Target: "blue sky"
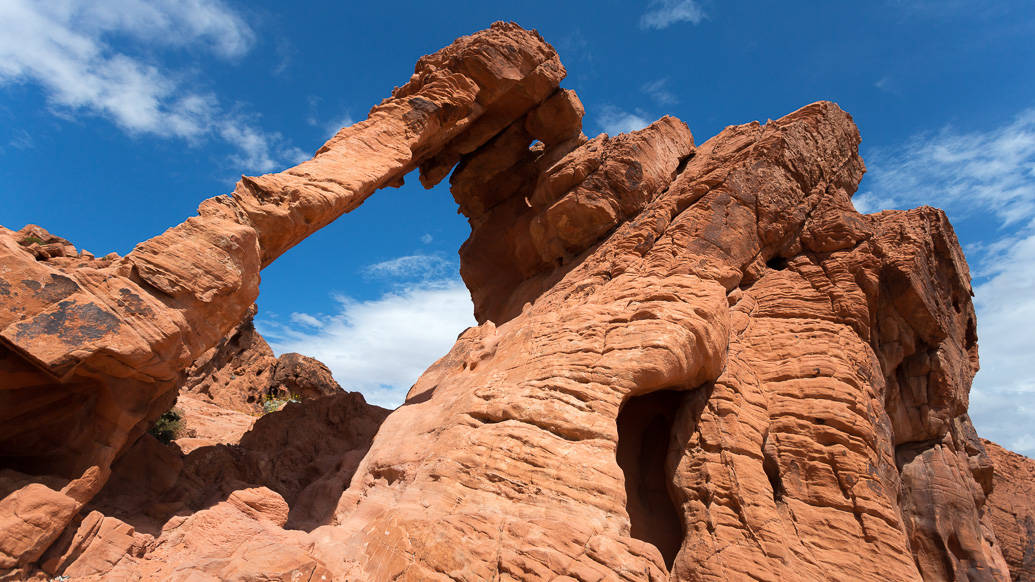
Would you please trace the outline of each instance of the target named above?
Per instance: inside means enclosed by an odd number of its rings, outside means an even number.
[[[1035,4],[1028,1],[896,0],[865,2],[760,2],[700,0],[486,3],[313,3],[288,10],[283,3],[221,0],[3,0],[0,11],[0,224],[12,228],[35,222],[97,254],[129,252],[133,245],[185,219],[205,197],[229,192],[239,175],[276,171],[308,157],[339,127],[358,119],[409,76],[416,59],[496,20],[512,20],[539,31],[558,49],[570,75],[563,85],[576,90],[586,106],[585,130],[588,135],[636,129],[667,113],[685,120],[700,143],[730,124],[775,118],[821,98],[835,101],[852,114],[863,132],[863,155],[870,169],[855,200],[862,211],[930,204],[947,210],[965,247],[975,279],[983,370],[975,380],[971,411],[981,435],[1035,456],[1035,293]],[[413,178],[404,188],[379,192],[360,208],[296,247],[263,273],[259,326],[277,351],[299,351],[324,359],[344,387],[362,390],[374,402],[394,407],[422,369],[451,346],[457,334],[472,322],[467,292],[458,281],[456,251],[469,230],[444,187],[425,192]]]

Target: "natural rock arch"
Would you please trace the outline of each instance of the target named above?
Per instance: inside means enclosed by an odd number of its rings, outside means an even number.
[[[831,102],[814,103],[772,122],[732,126],[698,147],[684,123],[668,116],[630,135],[586,137],[581,134],[582,107],[573,93],[557,88],[565,72],[551,46],[515,24],[497,24],[418,61],[415,75],[357,124],[338,133],[309,161],[278,174],[242,179],[233,194],[203,201],[197,216],[134,249],[127,257],[82,265],[38,260],[9,235],[0,238],[5,300],[0,306],[1,371],[9,381],[0,394],[0,455],[31,476],[5,474],[5,516],[29,507],[52,516],[42,527],[22,516],[5,524],[0,569],[32,564],[104,483],[113,458],[169,404],[185,367],[239,322],[258,294],[259,271],[296,243],[417,167],[426,186],[452,173],[451,189],[473,232],[461,250],[461,274],[471,290],[478,322],[415,383],[404,405],[386,418],[327,524],[308,533],[283,531],[285,499],[268,490],[235,490],[226,501],[184,519],[152,560],[118,562],[111,575],[169,576],[173,570],[222,577],[259,575],[259,565],[339,579],[584,579],[919,580],[950,576],[1001,580],[1007,570],[982,513],[987,458],[966,414],[967,394],[977,363],[969,273],[951,227],[941,212],[930,208],[862,216],[850,204],[865,167],[858,153],[860,137],[851,117]],[[686,388],[669,431],[672,504],[685,534],[675,555],[672,542],[637,538],[625,503],[628,478],[619,463],[621,407],[675,386]],[[233,564],[205,558],[227,548],[193,546],[186,531],[228,518],[242,511],[273,544],[243,546]],[[55,439],[49,430],[71,418],[76,429]],[[970,495],[945,495],[944,482]],[[70,413],[85,399],[92,414]]]

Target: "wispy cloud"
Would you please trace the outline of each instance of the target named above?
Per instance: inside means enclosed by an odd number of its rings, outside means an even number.
[[[652,122],[648,120],[647,113],[637,108],[634,112],[626,111],[611,105],[606,105],[601,107],[597,122],[602,131],[611,136],[638,130],[647,126]]]
[[[261,318],[256,325],[277,353],[296,352],[314,357],[328,365],[337,380],[346,390],[360,390],[371,403],[391,408],[401,404],[409,388],[424,370],[451,348],[460,332],[474,324],[473,309],[468,291],[458,279],[442,279],[412,285],[370,301],[357,301],[348,297],[338,297],[338,310],[330,315],[297,313],[291,315],[292,324],[281,324]]]
[[[275,53],[278,60],[271,70],[274,75],[282,75],[291,65],[294,58],[298,51],[290,41],[283,37],[278,37],[275,41]]]
[[[1023,112],[1007,125],[987,131],[962,133],[949,126],[936,133],[916,136],[900,147],[877,149],[866,154],[869,170],[867,191],[860,194],[864,204],[880,199],[892,205],[914,205],[922,203],[946,208],[956,218],[963,218],[974,212],[992,212],[1007,226],[1035,218],[1035,108]]]
[[[313,127],[320,128],[328,139],[333,136],[341,129],[352,125],[356,122],[348,110],[329,120],[325,117],[319,114],[320,105],[323,100],[318,96],[309,96],[307,100],[309,112],[306,119],[306,123]]]
[[[663,29],[673,24],[681,22],[690,22],[696,25],[706,18],[706,14],[696,0],[651,0],[648,5],[648,10],[641,16],[640,27],[644,29]]]
[[[668,86],[669,78],[662,78],[644,84],[641,88],[648,96],[660,105],[669,105],[678,103],[678,98],[669,90]]]
[[[591,61],[593,57],[589,42],[582,31],[578,26],[568,31],[567,36],[559,37],[554,43],[557,49],[568,58],[572,58]]]
[[[1035,231],[1005,238],[982,258],[978,268],[982,282],[975,287],[975,302],[978,313],[978,329],[981,363],[981,370],[976,377],[971,397],[971,413],[982,435],[1014,450],[1035,458],[1035,376],[1030,363],[1031,347],[1035,342]]]
[[[439,279],[457,271],[455,263],[434,255],[416,254],[396,258],[367,266],[363,270],[363,274],[369,277],[374,277],[409,281]]]
[[[8,143],[8,145],[16,149],[22,150],[33,149],[35,146],[35,142],[30,134],[26,131],[22,129],[18,129],[13,132],[13,136]]]
[[[852,201],[857,211],[861,213],[866,214],[877,212],[888,209],[904,209],[911,206],[908,204],[903,204],[891,195],[879,194],[868,190],[854,196]]]
[[[295,312],[292,313],[290,318],[292,323],[301,325],[312,328],[323,328],[323,322],[315,317],[305,313]]]
[[[155,49],[200,52],[224,59],[236,59],[250,51],[256,37],[243,18],[218,0],[123,0],[116,2],[10,0],[0,3],[0,84],[31,82],[42,87],[52,110],[58,115],[85,112],[109,119],[129,134],[185,139],[191,142],[214,138],[225,141],[241,151],[235,161],[243,164],[248,172],[273,170],[292,151],[280,134],[261,130],[248,115],[223,107],[216,95],[192,90],[188,73],[165,70],[153,57]]]
[[[983,131],[960,132],[949,126],[938,132],[915,136],[899,147],[885,148],[868,154],[868,188],[852,200],[862,213],[889,208],[906,208],[927,204],[944,208],[958,228],[970,226],[969,233],[986,233],[983,239],[964,241],[975,282],[975,306],[977,311],[981,366],[971,393],[971,415],[981,435],[1028,456],[1035,456],[1035,371],[1028,364],[1030,347],[1035,341],[1035,142],[1035,110],[1027,110],[1002,126]]]
[[[328,137],[328,138],[334,136],[340,130],[345,127],[352,126],[355,122],[351,115],[346,112],[346,113],[330,122],[325,127]]]

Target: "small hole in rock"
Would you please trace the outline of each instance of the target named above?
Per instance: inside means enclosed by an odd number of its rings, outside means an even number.
[[[683,543],[684,532],[681,516],[673,499],[671,483],[672,476],[667,464],[673,421],[686,392],[671,390],[663,390],[632,398],[623,405],[617,420],[618,435],[617,460],[624,474],[627,497],[627,510],[631,524],[631,536],[654,545],[661,553],[669,569]]]
[[[766,263],[767,268],[778,271],[786,269],[788,265],[788,262],[786,258],[777,256],[768,260]]]

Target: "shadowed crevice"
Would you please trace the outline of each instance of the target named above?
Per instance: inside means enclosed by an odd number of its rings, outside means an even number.
[[[631,524],[630,536],[658,547],[669,570],[682,545],[684,536],[681,517],[672,495],[671,474],[666,462],[672,438],[673,421],[685,395],[683,391],[663,390],[632,398],[624,404],[617,420],[618,433],[617,460],[625,476],[626,506]]]

